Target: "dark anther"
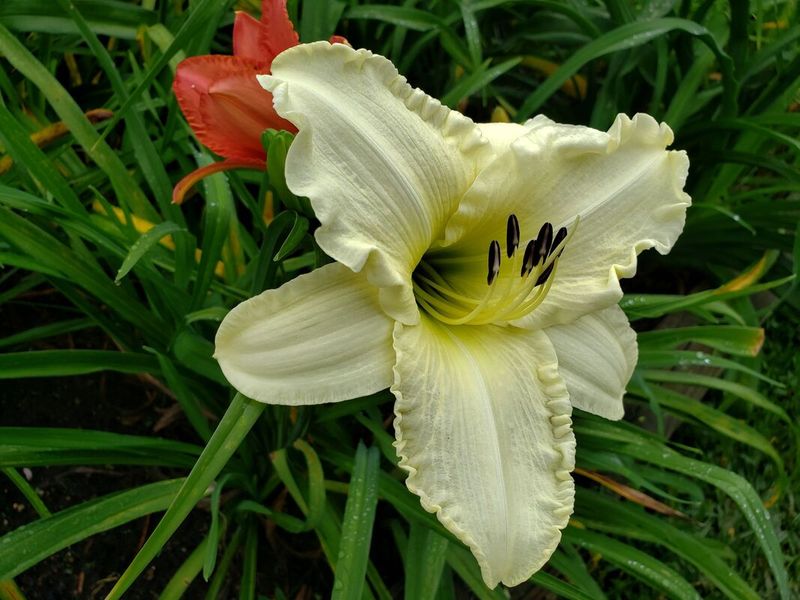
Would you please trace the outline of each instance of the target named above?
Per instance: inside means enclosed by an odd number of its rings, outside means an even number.
[[[556,247],[565,239],[567,235],[567,231],[566,227],[561,227],[558,231],[553,239],[549,254],[552,254]]]
[[[523,257],[523,262],[520,273],[520,276],[523,277],[527,276],[533,269],[534,265],[535,247],[535,241],[531,239],[526,246]]]
[[[537,286],[541,285],[547,281],[553,270],[555,265],[555,261],[546,268],[544,272],[543,271],[537,280],[536,285]]]
[[[549,222],[545,222],[542,226],[535,241],[534,254],[535,263],[544,262],[552,245],[553,235],[553,227]]]
[[[520,228],[518,220],[514,214],[510,214],[507,223],[507,256],[511,258],[519,245],[520,241]]]
[[[488,260],[488,269],[487,284],[491,285],[497,276],[500,269],[501,251],[499,242],[497,240],[493,240],[489,245]]]

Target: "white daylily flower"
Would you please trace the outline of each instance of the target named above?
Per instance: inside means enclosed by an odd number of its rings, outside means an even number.
[[[488,587],[519,584],[544,565],[556,547],[573,508],[574,437],[571,428],[571,405],[614,420],[623,417],[622,395],[637,358],[636,336],[617,304],[622,295],[618,279],[635,274],[637,253],[652,246],[666,254],[681,232],[690,199],[682,190],[689,166],[685,153],[664,150],[673,141],[670,129],[647,115],[619,116],[607,133],[584,127],[558,124],[540,116],[524,124],[478,125],[408,85],[389,61],[368,51],[320,42],[288,49],[273,61],[271,76],[259,76],[263,86],[273,93],[276,111],[300,129],[285,162],[287,182],[294,193],[309,197],[321,225],[315,236],[322,249],[337,261],[242,303],[227,315],[216,337],[216,357],[232,386],[257,401],[297,405],[341,401],[390,387],[395,396],[396,450],[410,489],[441,522],[473,551]]]

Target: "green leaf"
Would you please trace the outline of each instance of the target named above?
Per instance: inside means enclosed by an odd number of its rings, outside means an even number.
[[[179,363],[202,377],[218,383],[225,386],[227,382],[218,363],[213,359],[214,345],[209,340],[188,329],[182,329],[173,341],[172,350]]]
[[[153,63],[141,77],[136,87],[127,98],[106,127],[101,137],[102,140],[125,115],[137,101],[144,91],[151,86],[155,78],[177,53],[187,46],[191,39],[196,36],[203,27],[208,24],[213,15],[220,9],[220,0],[198,0],[193,3],[184,21],[170,44]]]
[[[600,554],[602,558],[643,581],[672,598],[680,600],[700,600],[699,596],[692,585],[671,568],[650,555],[631,546],[603,535],[569,526],[563,533],[563,539],[569,542]]]
[[[566,582],[562,581],[546,572],[540,571],[531,576],[530,581],[536,585],[557,594],[561,597],[571,600],[597,600],[596,598],[584,592],[580,589]]]
[[[378,20],[417,31],[425,31],[443,27],[443,21],[429,12],[417,9],[404,7],[374,4],[372,5],[358,5],[347,8],[346,19],[365,19]]]
[[[734,395],[776,415],[789,424],[793,422],[784,409],[771,401],[754,389],[746,385],[716,377],[695,373],[676,371],[647,370],[642,372],[645,378],[652,381],[679,383],[722,390]]]
[[[378,482],[380,454],[376,446],[368,449],[360,442],[356,452],[353,473],[351,477],[348,498],[346,505],[341,538],[335,572],[335,577],[331,599],[336,600],[360,600],[364,585],[378,496]]]
[[[268,129],[262,135],[262,139],[267,155],[267,176],[271,187],[280,201],[288,205],[297,199],[289,189],[285,179],[285,165],[286,155],[294,137],[290,132],[278,130]],[[296,209],[295,205],[290,207]]]
[[[582,557],[572,545],[562,541],[559,546],[550,558],[547,565],[561,574],[571,583],[596,600],[605,600],[606,598],[599,585],[592,577],[589,572],[588,568]]]
[[[708,305],[725,300],[748,296],[782,286],[795,280],[794,275],[773,281],[749,286],[739,290],[722,292],[718,289],[706,290],[685,296],[673,295],[626,294],[620,302],[621,307],[631,319],[646,318],[653,318],[697,307]]]
[[[650,390],[662,406],[695,418],[709,427],[733,439],[748,445],[764,453],[775,462],[781,481],[781,489],[788,483],[782,459],[769,440],[749,425],[695,399],[675,391],[659,386],[650,386]],[[631,390],[641,396],[643,392],[634,386]]]
[[[201,448],[197,445],[149,436],[138,436],[84,429],[28,427],[0,427],[0,441],[3,445],[20,446],[58,451],[70,449],[152,449],[162,452],[200,454]]]
[[[784,388],[785,385],[753,369],[749,368],[737,361],[724,358],[720,356],[700,351],[684,350],[640,350],[637,366],[641,369],[649,369],[671,367],[716,367],[722,369],[741,372],[777,387]]]
[[[216,265],[222,254],[223,248],[231,230],[231,224],[235,222],[235,210],[233,198],[225,173],[217,173],[203,179],[204,194],[206,202],[203,217],[202,254],[197,268],[195,284],[192,294],[192,310],[202,308],[207,293],[215,274]],[[198,159],[198,166],[203,166],[211,161],[206,157]]]
[[[748,482],[737,474],[712,464],[686,457],[658,443],[648,439],[621,424],[593,420],[590,426],[575,424],[575,432],[587,438],[596,437],[614,441],[619,452],[638,460],[661,466],[693,477],[715,486],[728,495],[736,503],[755,534],[755,538],[763,550],[777,585],[781,599],[788,600],[791,596],[783,554],[769,515],[761,500]]]
[[[214,571],[219,550],[219,541],[221,536],[220,529],[220,500],[221,494],[227,482],[236,477],[237,474],[229,473],[219,478],[211,494],[210,503],[210,507],[211,521],[207,538],[207,543],[203,552],[202,567],[204,581],[208,581]]]
[[[293,446],[302,452],[305,458],[308,470],[308,492],[307,496],[302,493],[291,470],[286,449],[278,450],[272,454],[272,463],[276,473],[295,501],[303,514],[307,517],[305,523],[301,520],[252,502],[246,501],[240,504],[239,510],[247,510],[267,516],[284,529],[293,533],[299,533],[317,528],[324,515],[326,508],[326,498],[324,474],[321,463],[314,449],[305,441],[299,439],[294,442]]]
[[[588,62],[601,56],[642,45],[671,31],[678,30],[686,32],[696,37],[710,48],[718,59],[722,73],[727,107],[729,112],[735,112],[735,99],[738,86],[733,75],[733,65],[731,59],[718,45],[711,33],[704,27],[692,21],[675,18],[663,18],[639,22],[628,23],[602,35],[574,53],[563,63],[559,69],[537,88],[525,101],[516,115],[517,120],[523,120],[528,118],[543,105],[545,101],[573,76]]]
[[[211,430],[203,411],[203,406],[196,396],[190,389],[185,377],[179,372],[170,358],[160,353],[155,353],[163,376],[169,388],[174,394],[188,420],[201,438],[205,441],[211,437]]]
[[[94,326],[93,320],[86,318],[78,318],[53,323],[36,327],[32,327],[13,335],[0,339],[0,348],[19,345],[27,344],[51,337],[54,337],[90,328]]]
[[[248,525],[244,546],[243,557],[242,575],[240,581],[239,600],[255,600],[255,594],[257,567],[258,541],[259,535],[258,528],[255,523],[251,521]]]
[[[0,208],[0,236],[22,252],[28,255],[60,273],[62,278],[81,287],[116,311],[128,321],[147,334],[152,343],[161,343],[165,345],[168,337],[168,327],[154,314],[148,310],[133,296],[127,293],[113,283],[101,270],[87,264],[71,249],[42,229],[5,208]]]
[[[119,269],[115,278],[115,282],[119,283],[138,262],[165,237],[181,232],[185,233],[186,229],[177,224],[169,221],[163,221],[153,227],[145,233],[133,244]]]
[[[271,289],[277,286],[276,280],[278,263],[273,260],[286,237],[287,231],[293,229],[298,219],[297,213],[293,211],[284,211],[277,215],[269,225],[255,265],[255,271],[251,288],[251,295],[256,295],[266,289]]]
[[[405,554],[405,583],[404,596],[405,600],[435,600],[446,560],[449,541],[430,528],[417,523],[411,523],[408,544]]]
[[[183,483],[182,478],[149,484],[127,491],[113,494],[72,507],[21,527],[0,538],[0,579],[9,578],[21,573],[45,558],[68,546],[91,536],[124,524],[143,516],[165,509],[173,499]]]
[[[463,546],[459,543],[449,544],[447,552],[447,563],[459,576],[467,585],[472,593],[480,600],[507,600],[506,595],[500,586],[490,590],[483,581],[478,565],[471,553]]]
[[[162,212],[182,224],[182,214],[179,208],[169,203],[172,186],[155,145],[149,136],[143,119],[137,111],[130,111],[125,118],[127,131],[132,143],[137,161],[153,193]],[[84,7],[74,0],[57,0],[63,11],[72,19],[109,80],[119,101],[124,102],[128,96],[127,89],[116,65],[108,52],[98,38],[90,23],[84,17],[83,10],[92,10],[92,5]],[[96,11],[107,16],[115,7],[107,1],[103,3],[103,11]],[[142,18],[137,23],[137,29],[146,20]],[[139,8],[124,4],[125,9]],[[156,20],[152,19],[148,25]]]
[[[38,87],[78,142],[88,154],[108,176],[118,198],[139,216],[155,221],[157,216],[136,181],[128,172],[117,153],[99,137],[94,127],[76,102],[44,65],[39,62],[6,28],[0,25],[0,53],[34,85]]]
[[[209,485],[221,471],[242,442],[267,405],[250,400],[237,393],[194,467],[177,492],[166,513],[141,549],[107,596],[106,600],[119,599],[129,588],[163,547],[187,516],[198,501],[205,495]]]
[[[644,332],[638,334],[638,340],[641,347],[648,350],[673,348],[680,345],[692,342],[703,344],[728,353],[744,356],[756,356],[760,350],[764,340],[764,330],[756,327],[724,326],[694,326],[688,327],[663,329]]]
[[[37,492],[19,472],[14,467],[3,467],[2,471],[25,497],[40,517],[43,518],[50,517],[51,513],[39,496]]]
[[[519,57],[515,57],[490,68],[488,66],[490,61],[488,61],[478,67],[474,72],[460,80],[446,95],[442,97],[442,103],[452,108],[456,106],[459,101],[481,90],[497,78],[519,64],[523,60]]]
[[[481,41],[479,25],[475,13],[472,0],[462,0],[459,5],[470,55],[472,59],[473,65],[478,66],[483,62],[483,53]]]
[[[243,527],[238,527],[229,541],[221,558],[208,588],[205,600],[216,600],[220,597],[220,591],[227,575],[231,564],[239,549],[244,532]]]
[[[297,213],[294,213],[295,218],[293,223],[291,229],[272,260],[277,263],[296,250],[305,238],[310,226],[309,220],[305,217]]]
[[[206,537],[190,554],[186,559],[175,571],[160,595],[158,600],[179,600],[183,595],[199,573],[203,565],[203,559],[206,548],[210,539]]]
[[[48,158],[46,154],[30,140],[29,133],[14,117],[4,104],[0,96],[0,142],[5,149],[17,164],[27,169],[30,173],[55,199],[58,204],[70,209],[75,213],[83,213],[83,206],[79,198]],[[5,186],[0,186],[0,201],[7,205],[28,210],[33,205],[45,203],[25,192]]]
[[[300,39],[303,43],[307,43],[320,40],[327,40],[333,35],[347,3],[337,0],[304,0],[299,28]]]
[[[140,26],[153,24],[158,17],[155,12],[121,0],[70,0],[84,16],[91,30],[95,33],[125,39],[134,39]],[[54,9],[52,0],[4,0],[0,5],[0,23],[7,27],[25,32],[35,32],[65,34],[74,34],[78,32],[78,27],[65,13]]]
[[[142,464],[182,467],[191,466],[201,449],[195,445],[153,437],[133,436],[97,431],[62,428],[2,427],[0,431],[0,466],[38,466],[96,464]]]
[[[93,350],[43,350],[0,354],[0,379],[15,379],[25,377],[46,377],[80,375],[108,370],[126,373],[159,373],[158,364],[154,357],[139,353]]]
[[[662,545],[697,567],[720,591],[733,600],[758,600],[759,596],[718,554],[707,547],[704,539],[673,526],[666,519],[647,514],[643,509],[630,503],[621,503],[602,494],[579,488],[576,505],[581,523],[590,527],[616,526],[615,533],[643,541]]]
[[[599,37],[602,33],[593,20],[597,17],[581,5],[574,6],[569,3],[565,3],[558,0],[474,0],[473,9],[477,12],[512,4],[517,3],[540,8],[548,12],[564,15],[576,25],[589,37]]]
[[[191,312],[186,314],[184,321],[187,325],[199,321],[210,321],[221,322],[229,311],[225,307],[219,306],[212,306],[207,308]]]
[[[326,494],[324,482],[324,473],[320,459],[312,446],[302,439],[297,439],[292,445],[304,455],[306,461],[308,472],[308,487],[307,526],[314,529],[322,518],[326,502]]]

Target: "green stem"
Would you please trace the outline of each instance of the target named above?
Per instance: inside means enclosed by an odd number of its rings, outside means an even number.
[[[265,408],[265,404],[257,403],[237,393],[201,455],[161,521],[106,598],[112,600],[120,598],[163,547],[197,503],[206,493],[210,484],[221,471],[242,442]]]

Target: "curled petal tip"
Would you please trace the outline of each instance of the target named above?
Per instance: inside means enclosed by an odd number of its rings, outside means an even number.
[[[273,57],[288,48],[297,45],[300,41],[298,36],[289,17],[286,5],[286,0],[263,0],[261,22],[264,26],[266,31],[266,35],[270,48],[273,52]]]
[[[264,24],[257,20],[247,13],[242,11],[236,11],[233,32],[233,52],[234,56],[258,61],[264,63],[268,66],[275,55],[269,45],[268,40],[268,32]]]

